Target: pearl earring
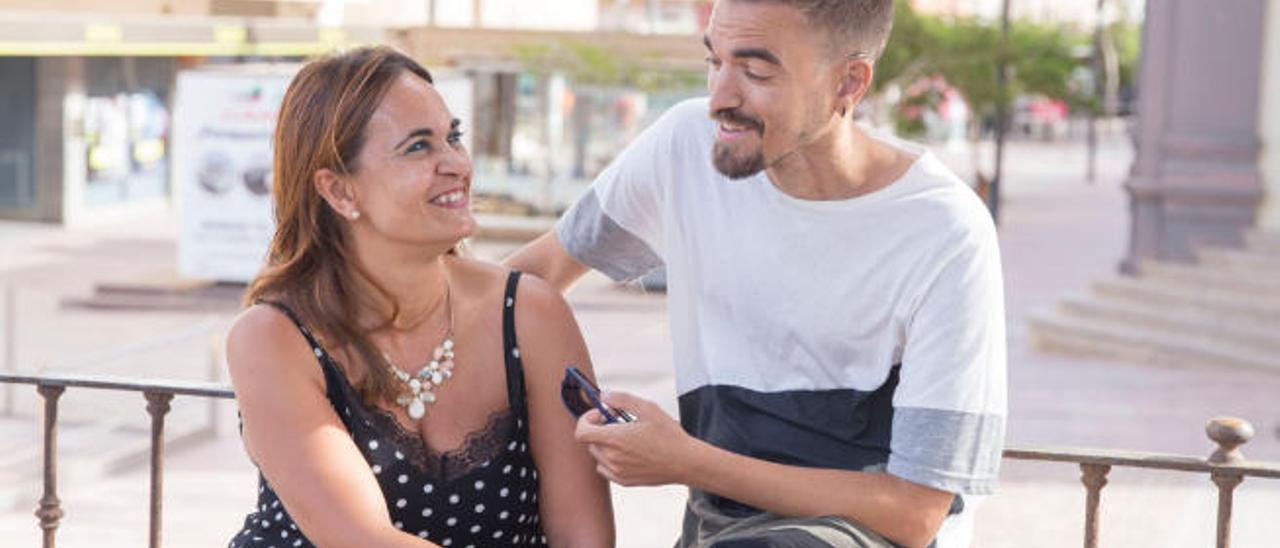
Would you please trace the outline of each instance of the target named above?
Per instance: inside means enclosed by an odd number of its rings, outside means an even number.
[[[350,213],[350,218],[353,222],[354,221],[358,220],[360,217],[360,212],[357,210],[352,210]]]

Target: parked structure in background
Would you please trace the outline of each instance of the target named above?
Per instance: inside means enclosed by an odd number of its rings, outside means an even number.
[[[556,0],[127,0],[105,3],[78,0],[51,0],[38,3],[0,0],[0,92],[6,96],[0,115],[7,123],[0,130],[0,218],[76,225],[101,221],[141,210],[171,207],[179,199],[170,145],[176,76],[179,70],[214,65],[289,64],[333,49],[368,43],[391,43],[441,72],[455,71],[472,80],[477,116],[469,121],[478,168],[500,184],[510,174],[546,185],[554,178],[591,176],[611,142],[641,128],[648,98],[633,96],[635,74],[654,69],[686,71],[701,69],[701,47],[693,37],[704,23],[709,3],[692,1]],[[607,101],[616,123],[572,115],[577,99]],[[517,192],[550,194],[525,184]],[[539,202],[539,209],[554,210],[555,199]],[[616,139],[582,139],[596,125],[595,135]]]

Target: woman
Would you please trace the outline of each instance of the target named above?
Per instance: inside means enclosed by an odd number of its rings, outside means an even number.
[[[261,471],[258,505],[231,546],[496,546],[500,545],[609,546],[614,542],[607,484],[594,472],[594,460],[572,439],[574,420],[560,404],[558,382],[566,364],[588,365],[588,354],[565,301],[544,282],[457,255],[452,250],[476,228],[468,209],[472,167],[458,128],[425,68],[387,47],[360,49],[309,63],[294,79],[283,100],[274,139],[276,232],[265,268],[247,292],[248,307],[228,335],[227,358],[242,417],[245,450]]]

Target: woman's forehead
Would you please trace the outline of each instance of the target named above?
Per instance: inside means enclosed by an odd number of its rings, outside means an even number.
[[[402,128],[428,128],[436,130],[448,129],[453,118],[442,98],[432,85],[416,75],[406,72],[398,77],[388,89],[370,120],[370,130],[385,129],[396,131]]]

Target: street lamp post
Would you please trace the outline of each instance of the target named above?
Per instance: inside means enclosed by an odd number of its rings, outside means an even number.
[[[1087,155],[1086,180],[1090,183],[1095,183],[1097,176],[1097,155],[1098,145],[1097,124],[1100,108],[1107,113],[1105,103],[1105,82],[1108,76],[1104,67],[1104,37],[1105,29],[1104,12],[1106,0],[1097,0],[1096,15],[1091,62],[1091,68],[1093,76],[1092,85],[1094,89],[1088,90],[1095,102],[1089,109],[1087,125]]]
[[[1010,23],[1009,18],[1010,0],[1003,0],[1001,16],[1001,47],[997,78],[996,148],[996,153],[994,173],[988,195],[988,207],[993,218],[998,226],[1000,219],[1001,188],[1002,184],[1005,135],[1008,124],[1009,111],[1008,85],[1010,68],[1008,64],[1008,56]]]

